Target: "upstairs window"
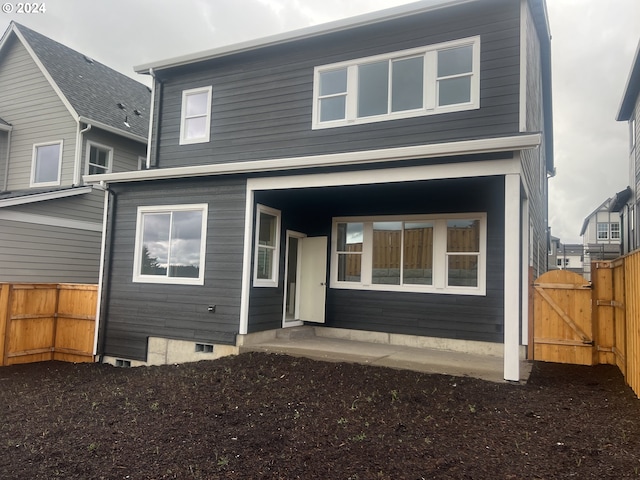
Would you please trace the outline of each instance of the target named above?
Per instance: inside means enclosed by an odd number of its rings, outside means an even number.
[[[110,173],[112,169],[112,163],[113,149],[105,146],[90,142],[87,142],[87,166],[86,171],[88,175]]]
[[[347,125],[373,122],[479,108],[479,71],[480,37],[473,37],[467,39],[334,64],[316,67],[314,82],[313,128],[329,128]]]
[[[597,239],[600,240],[607,240],[609,237],[609,231],[608,224],[606,223],[597,223]]]
[[[188,90],[183,91],[182,98],[180,144],[188,144],[209,142],[210,136],[211,102],[212,86]]]
[[[55,142],[38,144],[34,145],[33,153],[31,177],[31,186],[51,186],[60,185],[61,179],[62,149],[63,145],[62,140]]]
[[[617,223],[611,223],[610,226],[610,238],[613,240],[619,240],[620,238],[620,224],[616,222]]]

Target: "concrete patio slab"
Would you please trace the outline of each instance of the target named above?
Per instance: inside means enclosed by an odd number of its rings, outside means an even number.
[[[241,346],[240,353],[254,351],[285,354],[332,362],[347,362],[409,370],[427,373],[476,378],[494,382],[505,382],[503,375],[503,358],[499,356],[465,353],[429,348],[419,348],[387,344],[365,342],[316,336],[312,333],[292,333],[294,334],[264,340],[259,342]],[[520,367],[520,382],[526,382],[531,371],[531,362],[522,361]]]

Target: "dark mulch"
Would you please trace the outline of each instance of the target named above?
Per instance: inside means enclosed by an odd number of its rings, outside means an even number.
[[[246,479],[423,479],[640,478],[640,403],[614,366],[587,367],[536,363],[527,385],[498,384],[467,378],[433,375],[343,363],[327,363],[285,356],[254,353],[214,361],[174,366],[123,369],[97,364],[68,364],[53,362],[0,368],[0,479],[163,479],[167,478]]]

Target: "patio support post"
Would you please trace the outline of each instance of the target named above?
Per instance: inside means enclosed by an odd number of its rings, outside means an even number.
[[[504,379],[510,381],[519,381],[520,373],[519,343],[520,320],[520,271],[521,267],[520,256],[520,234],[521,230],[520,221],[521,207],[520,174],[507,174],[505,178],[505,227],[504,270]]]

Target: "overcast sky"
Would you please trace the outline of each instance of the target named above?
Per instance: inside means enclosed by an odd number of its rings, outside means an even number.
[[[553,234],[566,243],[581,242],[579,234],[584,218],[609,197],[628,185],[628,126],[615,120],[640,35],[640,0],[547,0],[552,36],[555,157],[557,176],[550,181],[550,224]],[[19,22],[124,73],[128,74],[148,84],[148,78],[134,75],[133,66],[326,22],[412,2],[404,0],[59,0],[43,1],[47,12],[34,14],[0,13],[0,31],[5,31],[11,20]],[[7,9],[5,0],[0,0],[3,12]],[[9,2],[10,7],[19,2]]]

